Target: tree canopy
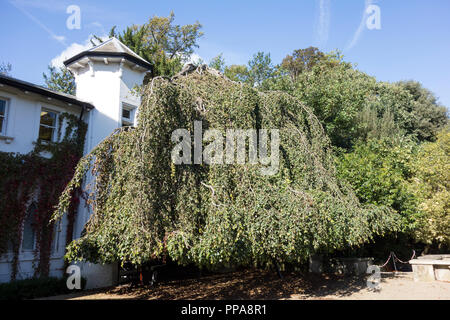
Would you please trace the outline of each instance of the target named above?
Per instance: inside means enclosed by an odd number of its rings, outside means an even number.
[[[180,263],[194,263],[202,267],[249,265],[267,266],[273,263],[303,263],[313,252],[327,252],[359,245],[398,227],[398,216],[386,207],[360,204],[350,187],[337,177],[330,142],[317,118],[310,109],[293,96],[282,92],[261,92],[251,86],[231,81],[206,66],[190,67],[171,79],[156,77],[145,88],[137,127],[133,130],[118,130],[100,144],[79,163],[74,177],[61,197],[55,219],[66,211],[72,189],[78,187],[89,170],[93,176],[88,202],[94,211],[86,227],[86,234],[68,247],[67,259],[72,260],[84,259],[96,262],[131,262],[138,265],[166,255]],[[174,165],[171,161],[171,154],[174,144],[170,137],[175,129],[183,128],[192,131],[194,120],[201,120],[205,129],[213,128],[225,136],[228,129],[279,129],[280,143],[280,163],[276,175],[260,175],[262,164],[204,165]]]
[[[419,240],[429,244],[433,244],[439,247],[450,248],[450,128],[446,127],[445,129],[438,133],[436,141],[427,143],[422,147],[414,164],[413,168],[416,173],[411,183],[411,189],[419,201],[420,224],[416,231],[416,236]]]
[[[309,48],[294,50],[293,55],[288,55],[282,60],[281,67],[288,71],[292,81],[295,82],[300,74],[307,71],[311,71],[313,66],[320,62],[325,56],[318,48],[312,47],[307,47]]]
[[[121,32],[116,31],[116,26],[112,27],[108,37],[116,37],[123,43],[141,57],[152,64],[152,77],[161,75],[166,76],[171,76],[180,71],[184,63],[198,45],[198,40],[204,33],[200,31],[202,27],[198,21],[193,24],[179,25],[174,23],[175,16],[172,11],[168,17],[162,17],[154,16],[150,18],[148,22],[141,25],[135,25],[129,26]],[[74,77],[68,69],[49,66],[48,69],[49,74],[43,73],[43,76],[46,86],[50,89],[70,94],[75,94],[75,81]],[[91,40],[92,45],[98,45],[104,41],[101,37],[94,35]],[[7,71],[6,65],[1,67],[0,72]]]
[[[181,70],[183,64],[190,56],[198,46],[198,39],[203,36],[202,26],[198,21],[193,24],[180,25],[174,24],[175,16],[172,11],[168,17],[162,17],[154,16],[149,19],[148,22],[141,25],[133,25],[128,27],[120,33],[116,31],[115,25],[110,31],[109,36],[118,38],[123,43],[140,56],[151,63],[153,67],[153,76],[163,75],[164,76],[171,76]],[[94,36],[95,41],[103,42],[100,37]]]
[[[316,48],[310,47],[293,51],[292,55],[287,55],[280,65],[273,66],[272,72],[257,88],[261,90],[279,90],[291,93],[311,108],[320,121],[335,148],[340,178],[349,182],[362,203],[388,207],[401,215],[401,231],[410,239],[415,238],[431,244],[432,235],[431,230],[446,226],[444,216],[449,213],[442,202],[441,212],[442,224],[425,224],[421,216],[425,216],[423,205],[424,201],[417,192],[410,190],[410,182],[418,171],[414,164],[421,144],[436,140],[440,130],[449,122],[446,108],[440,104],[435,95],[416,81],[403,81],[392,83],[378,81],[373,77],[359,70],[352,64],[344,61],[343,56],[338,52],[324,54]],[[249,66],[222,66],[225,75],[231,79],[252,85]],[[417,230],[426,230],[421,226],[428,225],[427,237],[417,237]],[[435,242],[433,244],[444,245],[445,241]],[[442,234],[439,239],[446,237]]]
[[[3,75],[9,76],[11,72],[12,68],[12,65],[9,63],[2,63],[4,62],[0,63],[0,74]]]
[[[69,94],[75,95],[75,90],[76,86],[75,79],[71,72],[67,68],[63,67],[64,68],[59,68],[52,66],[48,66],[49,75],[43,73],[44,80],[47,88],[57,91]]]
[[[412,163],[414,159],[416,151],[416,145],[411,141],[402,137],[394,139],[385,137],[383,138],[373,138],[366,141],[359,141],[354,147],[352,152],[344,153],[338,158],[338,169],[340,177],[350,183],[361,202],[364,204],[382,205],[390,207],[400,214],[402,218],[401,228],[403,232],[411,232],[415,227],[417,223],[418,215],[415,209],[417,205],[415,197],[409,189],[408,181],[413,175]]]
[[[325,128],[335,146],[342,147],[349,149],[358,139],[367,137],[367,128],[373,126],[374,122],[379,122],[377,130],[390,129],[379,127],[387,124],[391,124],[391,132],[399,130],[421,141],[433,140],[438,130],[447,124],[446,109],[437,103],[437,99],[417,82],[405,82],[395,83],[379,82],[374,78],[354,68],[350,63],[344,62],[339,54],[331,54],[323,58],[308,71],[298,74],[293,91],[295,95],[313,109]],[[362,117],[362,115],[370,110],[372,110],[372,117]],[[380,121],[384,116],[386,121]]]

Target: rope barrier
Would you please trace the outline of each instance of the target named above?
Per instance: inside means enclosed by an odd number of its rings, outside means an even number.
[[[399,259],[393,251],[391,251],[388,257],[388,258],[385,263],[381,266],[379,267],[381,268],[385,267],[389,262],[391,259],[392,258],[394,266],[395,271],[397,271],[396,261],[401,263],[404,264],[409,264],[409,261],[405,262]],[[413,252],[412,257],[408,260],[412,260],[416,255],[416,253],[414,249]]]
[[[385,267],[387,265],[391,258],[392,254],[392,252],[391,252],[388,257],[387,261],[381,266],[379,267],[381,268]]]
[[[415,250],[413,250],[413,254],[411,258],[406,262],[405,262],[401,260],[396,256],[394,252],[392,252],[394,258],[399,262],[405,264],[409,264],[409,260],[412,260],[415,256]]]

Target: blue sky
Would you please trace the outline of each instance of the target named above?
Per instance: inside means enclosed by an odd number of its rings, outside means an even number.
[[[252,1],[236,0],[220,1],[216,0],[202,1],[143,1],[13,0],[0,0],[0,37],[2,45],[0,51],[0,62],[9,62],[13,65],[12,76],[38,84],[43,84],[42,74],[52,60],[56,63],[62,60],[63,56],[82,49],[91,34],[106,35],[111,27],[117,25],[118,31],[132,24],[143,24],[153,15],[166,16],[173,10],[178,24],[188,24],[198,20],[203,26],[204,35],[196,52],[205,62],[222,52],[227,64],[244,64],[258,51],[269,52],[274,63],[280,63],[283,58],[295,49],[316,46],[326,52],[337,49],[342,50],[346,60],[357,64],[359,69],[383,81],[394,81],[410,79],[418,80],[435,93],[443,104],[450,108],[450,0],[340,0]],[[378,5],[381,13],[381,30],[369,30],[365,25],[364,10],[368,4]],[[74,4],[81,8],[81,29],[70,30],[66,27],[67,7]]]

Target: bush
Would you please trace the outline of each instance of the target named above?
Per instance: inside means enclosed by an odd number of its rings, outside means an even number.
[[[408,181],[413,175],[412,165],[411,163],[416,153],[416,148],[415,144],[407,139],[394,140],[388,139],[373,139],[366,142],[361,141],[356,144],[351,152],[341,154],[338,159],[338,168],[339,176],[350,183],[359,199],[362,204],[371,204],[377,206],[386,206],[392,208],[401,215],[402,219],[401,231],[405,232],[409,232],[414,229],[417,222],[417,214],[416,212],[417,200],[413,193],[408,189]]]
[[[40,278],[33,278],[22,280],[17,280],[0,284],[0,300],[16,300],[31,299],[69,293],[73,291],[68,289],[66,283],[67,278],[42,277]],[[82,278],[80,283],[83,289],[85,286],[86,280]]]
[[[450,248],[450,129],[448,126],[438,134],[436,142],[428,143],[423,146],[415,160],[414,167],[415,174],[410,186],[413,194],[419,199],[420,204],[418,207],[420,214],[420,221],[416,233],[417,239],[427,244],[436,246],[440,249]]]

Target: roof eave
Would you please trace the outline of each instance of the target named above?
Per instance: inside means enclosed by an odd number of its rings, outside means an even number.
[[[111,52],[89,51],[84,51],[70,58],[63,62],[66,67],[68,67],[72,64],[81,59],[85,57],[112,57],[117,58],[117,57],[126,59],[150,71],[152,69],[152,65],[148,62],[142,59],[140,59],[129,54],[124,52]]]
[[[93,105],[87,102],[81,101],[73,97],[73,98],[64,94],[41,87],[35,85],[27,82],[9,77],[4,76],[0,76],[0,82],[1,84],[17,88],[21,90],[30,92],[61,101],[72,104],[73,105],[78,106],[84,109],[90,110],[95,109]]]

